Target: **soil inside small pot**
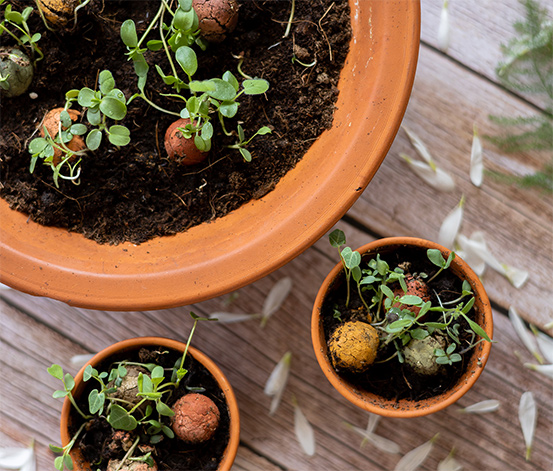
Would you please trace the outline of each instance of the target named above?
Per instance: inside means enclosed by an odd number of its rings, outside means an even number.
[[[166,437],[158,444],[152,445],[152,457],[160,470],[184,471],[189,470],[216,470],[228,444],[230,427],[230,418],[225,396],[211,373],[189,353],[186,357],[184,367],[188,372],[166,402],[170,407],[181,397],[193,391],[198,392],[210,398],[218,408],[220,413],[219,425],[213,437],[201,444],[192,445],[176,438],[170,439]],[[92,469],[106,471],[109,459],[122,459],[125,453],[121,446],[112,440],[114,430],[105,418],[94,418],[87,426],[75,445],[80,450],[87,461],[94,464]],[[145,363],[154,363],[165,368],[173,368],[176,362],[182,357],[182,353],[164,348],[143,348],[139,350],[110,358],[110,364],[102,363],[96,368],[99,372],[108,371],[115,362],[124,360]],[[88,393],[98,385],[92,378],[87,383],[84,393],[76,400],[82,411],[88,411]],[[73,410],[71,415],[70,436],[74,434],[82,423],[82,418]],[[140,442],[139,449],[133,456],[143,456],[146,451],[140,452],[140,446],[149,446],[149,437],[143,436]],[[136,438],[135,432],[131,432],[131,444]]]
[[[390,359],[397,350],[392,342],[384,346],[382,341],[375,362],[363,373],[353,372],[343,368],[334,368],[338,375],[358,389],[372,393],[388,400],[403,400],[420,401],[443,393],[455,386],[459,379],[466,371],[468,360],[474,352],[473,348],[461,354],[462,360],[449,365],[443,365],[436,375],[421,374],[405,362],[401,363],[396,356]],[[348,308],[345,304],[346,294],[346,285],[344,273],[342,272],[331,284],[328,294],[322,304],[321,318],[327,345],[333,331],[345,322],[352,320],[367,322],[366,315],[359,315],[366,312],[355,288],[350,290],[351,297]],[[411,274],[426,273],[430,279],[439,268],[429,261],[425,249],[401,246],[379,250],[381,259],[388,263],[392,270],[399,266]],[[456,299],[461,295],[463,280],[454,275],[451,269],[446,269],[428,284],[431,306],[439,306],[439,299],[443,304]],[[468,323],[463,318],[459,318],[459,339],[462,345],[471,341],[472,337]],[[441,322],[441,312],[428,312],[423,322]],[[362,267],[376,256],[376,252],[363,255]],[[474,307],[466,314],[473,321],[476,314]],[[337,310],[341,313],[340,319],[334,314]],[[406,262],[409,269],[404,269]]]
[[[37,95],[33,100],[28,93],[1,101],[0,194],[14,209],[28,214],[32,220],[78,232],[100,243],[143,242],[157,236],[174,234],[206,221],[221,217],[251,200],[261,198],[297,163],[321,133],[332,125],[339,75],[348,52],[351,30],[348,0],[296,1],[294,17],[289,37],[283,38],[291,7],[290,2],[240,1],[238,28],[222,43],[210,45],[206,52],[198,51],[200,65],[195,79],[220,77],[227,69],[239,78],[237,55],[243,56],[242,70],[250,76],[268,79],[271,88],[262,96],[241,96],[237,119],[228,120],[228,129],[234,129],[240,121],[248,137],[263,126],[272,127],[272,134],[256,137],[247,149],[253,154],[253,162],[245,162],[238,151],[224,147],[236,143],[237,137],[226,137],[214,122],[216,133],[209,158],[201,164],[185,168],[169,159],[163,147],[164,131],[175,118],[158,111],[139,98],[129,104],[126,118],[121,122],[131,130],[131,144],[118,148],[106,144],[83,160],[79,186],[63,180],[57,189],[53,182],[51,169],[39,162],[33,174],[29,173],[30,156],[27,146],[43,116],[50,109],[64,105],[66,91],[85,86],[95,90],[98,72],[106,69],[112,72],[117,86],[128,98],[138,91],[132,61],[127,61],[126,49],[120,38],[120,26],[125,19],[133,18],[141,33],[156,12],[159,1],[126,1],[92,2],[79,11],[77,28],[73,31],[47,31],[35,10],[29,20],[30,30],[43,34],[38,44],[46,56],[37,65],[34,79],[28,91]],[[154,69],[154,61],[168,74],[170,66],[163,52],[148,52],[145,57],[150,63],[146,93],[155,102],[166,109],[180,111],[182,102],[159,94],[172,92]],[[10,0],[17,12],[36,4],[30,1]]]

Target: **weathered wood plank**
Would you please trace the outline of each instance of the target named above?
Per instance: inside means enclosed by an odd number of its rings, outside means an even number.
[[[553,223],[553,198],[536,191],[510,187],[486,177],[480,189],[470,183],[469,173],[473,123],[477,123],[482,134],[496,132],[487,119],[487,114],[499,108],[521,111],[529,107],[492,84],[484,82],[463,68],[433,51],[422,47],[418,71],[412,96],[403,123],[418,134],[426,144],[438,166],[452,174],[457,186],[453,192],[445,193],[434,190],[412,173],[399,154],[404,153],[414,158],[418,158],[404,131],[400,131],[386,159],[364,193],[347,214],[380,236],[407,235],[436,240],[443,219],[458,203],[462,195],[467,199],[464,208],[465,215],[461,231],[466,237],[479,230],[484,231],[491,252],[502,262],[528,271],[530,275],[527,285],[518,291],[502,276],[489,269],[482,279],[491,298],[505,309],[512,305],[528,320],[540,326],[551,320],[551,310],[543,309],[543,300],[553,298],[553,287],[550,281],[553,274],[553,238],[551,230]],[[504,155],[484,143],[485,168],[507,172],[528,173],[539,169],[551,157],[544,152],[529,152],[522,154]]]

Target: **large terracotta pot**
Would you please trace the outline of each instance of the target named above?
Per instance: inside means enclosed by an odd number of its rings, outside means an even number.
[[[380,166],[399,128],[411,92],[419,49],[420,17],[419,0],[382,1],[378,0],[350,0],[353,40],[338,86],[340,91],[333,126],[316,141],[298,165],[279,181],[274,190],[262,198],[248,203],[224,217],[209,223],[204,223],[178,235],[158,238],[137,246],[129,243],[116,246],[100,245],[80,235],[56,228],[36,225],[26,215],[10,210],[5,200],[0,200],[0,282],[27,293],[54,298],[75,306],[111,310],[148,310],[186,305],[224,294],[257,280],[285,264],[317,241],[355,202]]]
[[[231,386],[227,379],[219,368],[211,359],[190,345],[187,353],[204,366],[214,377],[225,396],[230,419],[229,432],[229,439],[226,449],[217,469],[219,471],[229,471],[232,467],[239,445],[240,427],[239,412],[237,402]],[[83,374],[87,365],[91,365],[96,368],[99,364],[113,356],[135,351],[143,347],[164,347],[183,353],[187,344],[166,338],[154,337],[140,337],[126,340],[116,343],[99,352],[81,369],[75,377],[75,387],[73,391],[74,398],[78,398],[88,383],[83,382]],[[66,446],[72,438],[69,432],[72,405],[67,397],[63,403],[61,416],[60,427],[62,446]],[[71,454],[74,464],[74,471],[93,471],[93,467],[83,459],[82,455],[77,448],[73,448]]]
[[[327,345],[322,325],[321,309],[335,280],[341,275],[343,270],[342,263],[338,263],[328,275],[321,286],[314,304],[311,323],[312,342],[317,360],[323,372],[334,388],[350,402],[363,409],[381,416],[407,418],[427,415],[441,410],[457,401],[472,387],[480,375],[488,359],[491,348],[491,342],[481,342],[473,349],[465,372],[452,389],[423,401],[412,401],[407,399],[389,400],[375,394],[359,389],[353,384],[343,379],[335,370],[329,358]],[[478,277],[463,260],[456,256],[448,269],[462,280],[466,280],[470,283],[475,299],[474,307],[476,314],[475,320],[484,330],[491,340],[493,332],[493,321],[490,303],[483,286]],[[387,254],[392,253],[399,247],[409,247],[427,249],[439,249],[446,260],[451,251],[436,243],[418,238],[404,237],[394,237],[377,240],[356,250],[366,259],[374,258],[378,252],[385,261]]]

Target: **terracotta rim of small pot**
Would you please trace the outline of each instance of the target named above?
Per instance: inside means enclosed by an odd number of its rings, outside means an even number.
[[[237,453],[240,437],[240,422],[237,401],[230,383],[217,365],[209,357],[190,345],[188,352],[191,356],[203,365],[214,377],[225,396],[230,418],[229,429],[229,441],[217,471],[227,471],[231,469]],[[172,349],[183,353],[187,344],[175,340],[159,337],[137,337],[118,342],[99,352],[83,366],[75,377],[75,397],[86,387],[83,378],[84,369],[89,365],[96,366],[111,356],[149,346],[159,346]],[[72,406],[68,398],[63,403],[60,423],[61,441],[63,446],[67,445],[71,439],[68,429],[69,418]],[[71,453],[75,466],[75,471],[88,471],[92,469],[85,464],[79,450],[74,449]]]
[[[420,42],[420,0],[379,1],[375,0],[350,0],[353,39],[338,86],[339,94],[332,128],[319,137],[296,167],[286,174],[271,192],[258,200],[249,202],[222,218],[196,226],[183,233],[154,239],[137,246],[129,243],[114,246],[97,244],[81,235],[53,227],[45,227],[30,221],[27,215],[11,210],[5,200],[0,199],[0,282],[23,292],[53,298],[75,306],[105,310],[153,310],[191,304],[230,292],[257,280],[286,264],[322,237],[355,202],[375,174],[387,153],[400,126],[413,85]]]
[[[323,372],[334,388],[350,402],[363,409],[382,416],[391,417],[408,418],[422,416],[437,412],[456,402],[460,398],[472,387],[482,372],[490,354],[491,346],[490,342],[482,342],[476,346],[470,359],[465,373],[460,379],[454,388],[442,394],[423,401],[413,402],[405,399],[398,401],[388,400],[374,394],[356,389],[352,384],[342,379],[335,371],[327,355],[327,348],[320,314],[322,305],[330,286],[342,271],[342,264],[338,263],[327,276],[321,286],[316,298],[312,314],[311,327],[312,341],[317,360]],[[475,296],[475,307],[478,313],[476,321],[485,331],[489,337],[493,339],[493,318],[490,302],[482,284],[477,276],[473,271],[460,257],[456,256],[449,269],[458,276],[469,281]],[[393,237],[376,240],[357,249],[363,256],[389,250],[401,246],[412,246],[418,248],[439,249],[446,260],[451,251],[436,243],[424,239],[408,237]]]

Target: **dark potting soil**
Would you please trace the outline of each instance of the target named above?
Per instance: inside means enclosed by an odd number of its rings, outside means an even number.
[[[388,346],[379,349],[375,363],[362,373],[353,373],[345,369],[336,368],[336,372],[343,378],[358,388],[378,395],[388,400],[408,399],[414,401],[420,401],[443,393],[453,387],[466,370],[467,361],[474,352],[472,349],[462,354],[462,361],[443,366],[437,375],[429,376],[418,373],[406,363],[400,363],[397,356],[388,361],[382,362],[392,356],[397,350],[391,342]],[[351,297],[348,309],[345,305],[346,284],[343,273],[334,281],[322,308],[321,313],[326,342],[332,333],[340,324],[349,320],[361,320],[360,311],[366,312],[355,288],[350,291]],[[414,249],[410,247],[398,246],[391,252],[380,251],[380,258],[387,262],[392,270],[406,261],[410,264],[409,274],[425,273],[429,280],[439,269],[428,260],[425,249]],[[438,296],[443,303],[457,299],[462,291],[462,281],[449,270],[445,270],[428,284],[432,306],[439,306]],[[460,324],[459,337],[462,346],[471,340],[471,336],[465,331],[470,328],[466,320],[461,318],[456,321]],[[440,312],[429,312],[423,322],[440,322]],[[363,265],[377,256],[374,252],[363,256]],[[474,321],[475,311],[472,307],[467,316]],[[336,308],[341,314],[341,321],[333,316]],[[464,302],[471,298],[464,298]]]
[[[176,438],[172,439],[164,438],[159,444],[155,445],[151,455],[155,461],[160,471],[183,471],[187,470],[204,471],[217,469],[229,440],[230,421],[225,397],[214,378],[205,367],[188,354],[184,366],[188,371],[178,387],[166,402],[170,407],[182,396],[189,393],[191,388],[203,388],[201,393],[213,400],[220,412],[219,427],[212,438],[200,445],[190,445]],[[125,452],[117,441],[112,440],[113,430],[105,418],[91,420],[76,444],[87,461],[94,464],[93,468],[105,471],[110,459],[123,459]],[[164,348],[156,349],[144,348],[121,357],[114,357],[110,360],[114,362],[125,360],[146,363],[153,363],[171,369],[182,356],[181,353]],[[88,393],[98,384],[93,380],[89,380],[90,384],[80,398],[78,405],[84,411],[88,410]],[[83,421],[78,414],[73,413],[73,423],[70,432],[74,434]],[[99,372],[108,371],[112,365],[101,365],[97,368]],[[139,446],[148,445],[148,437],[143,436]],[[146,453],[139,450],[133,455],[137,457]],[[136,438],[135,432],[130,432],[132,443]]]
[[[29,173],[30,155],[26,149],[47,110],[64,105],[67,90],[87,86],[95,90],[98,73],[106,68],[113,73],[116,84],[128,98],[138,91],[132,62],[128,61],[119,33],[121,22],[133,18],[141,33],[157,10],[158,1],[93,0],[79,15],[76,31],[51,32],[46,29],[35,10],[29,21],[32,31],[43,34],[38,44],[47,57],[36,64],[36,73],[28,93],[1,101],[0,174],[0,194],[14,210],[22,211],[41,224],[58,226],[80,233],[100,243],[143,242],[154,237],[182,232],[193,226],[222,216],[251,200],[260,198],[272,190],[281,177],[294,167],[323,130],[331,127],[340,72],[348,51],[351,32],[348,0],[297,0],[293,23],[288,38],[283,38],[292,3],[286,0],[268,1],[241,0],[238,27],[223,44],[211,44],[206,52],[197,51],[200,65],[194,79],[220,77],[228,69],[238,78],[236,55],[244,56],[242,69],[246,74],[268,80],[271,89],[263,96],[241,96],[238,117],[227,121],[227,129],[233,130],[240,121],[248,137],[265,124],[272,129],[272,134],[256,137],[248,148],[253,155],[253,162],[246,163],[238,152],[224,147],[236,143],[236,137],[226,138],[214,119],[215,135],[210,156],[203,164],[186,167],[168,160],[163,144],[164,131],[175,118],[158,111],[139,98],[133,101],[123,122],[131,130],[131,144],[118,149],[104,142],[99,150],[83,159],[80,186],[60,179],[60,188],[54,187],[51,168],[38,163],[33,175]],[[180,111],[183,102],[158,95],[174,91],[160,79],[153,65],[155,60],[166,74],[171,70],[163,51],[145,54],[150,66],[146,91],[149,98],[166,109]],[[35,6],[35,2],[12,0],[15,10],[20,11],[26,6]],[[291,60],[294,56],[306,65],[317,62],[309,68]],[[38,97],[30,98],[30,91]],[[150,37],[157,38],[157,31]]]

